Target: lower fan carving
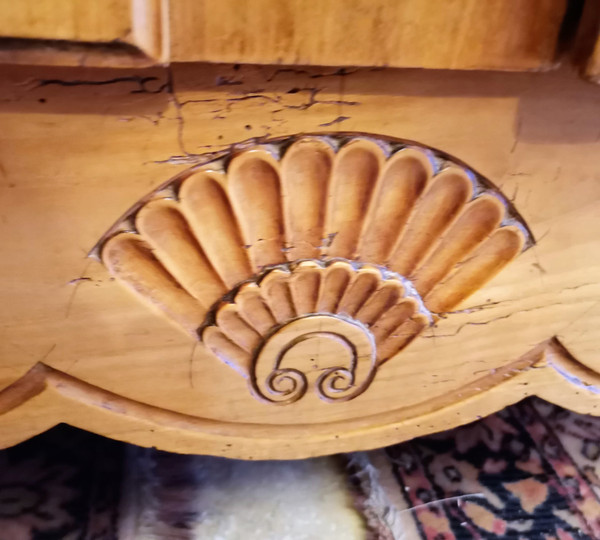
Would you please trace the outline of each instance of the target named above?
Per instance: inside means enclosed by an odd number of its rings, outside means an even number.
[[[507,198],[491,183],[464,164],[430,148],[385,137],[349,134],[284,137],[258,146],[234,147],[208,164],[189,170],[141,201],[99,242],[96,253],[111,272],[140,296],[160,308],[191,335],[202,340],[215,355],[246,379],[254,397],[269,403],[290,404],[312,392],[326,402],[343,402],[357,397],[368,388],[380,366],[399,353],[428,326],[463,302],[534,242],[528,228]]]
[[[373,379],[376,368],[404,348],[433,320],[411,284],[401,277],[375,266],[335,260],[330,262],[309,261],[279,266],[269,270],[256,279],[243,284],[231,294],[228,301],[217,304],[209,314],[210,323],[201,329],[201,338],[213,353],[249,380],[254,394],[261,399],[280,404],[290,403],[300,399],[311,384],[321,399],[332,402],[349,400],[361,394]]]

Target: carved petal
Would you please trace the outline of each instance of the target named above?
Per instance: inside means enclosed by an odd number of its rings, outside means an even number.
[[[243,236],[249,251],[251,261],[255,272],[266,266],[284,262],[283,224],[280,183],[277,166],[267,153],[259,151],[251,151],[233,158],[229,168],[229,187],[233,208],[240,223]]]
[[[387,260],[398,236],[402,231],[419,197],[425,188],[433,173],[433,168],[426,153],[416,149],[405,149],[392,156],[386,165],[379,179],[366,221],[365,228],[360,239],[359,259],[384,265]]]
[[[326,236],[330,241],[330,245],[324,249],[324,254],[328,257],[340,257],[351,259],[355,257],[355,252],[359,239],[358,235],[371,197],[372,191],[384,162],[383,151],[373,142],[365,140],[356,140],[343,147],[336,157],[331,177],[326,226]]]
[[[282,176],[282,192],[285,217],[286,241],[288,245],[287,258],[290,261],[309,258],[318,258],[323,236],[328,185],[334,153],[329,145],[317,139],[302,139],[290,146],[283,158],[281,166]]]
[[[191,333],[195,334],[196,330],[202,323],[205,313],[205,308],[194,299],[191,295],[181,288],[175,280],[154,256],[150,248],[139,237],[129,234],[120,234],[109,240],[105,245],[103,251],[103,259],[111,272],[125,283],[137,293],[159,307]]]
[[[431,310],[439,313],[449,311],[489,280],[516,256],[522,249],[525,240],[521,231],[513,227],[506,227],[498,230],[474,252],[470,259],[466,261],[446,280],[438,285],[424,300]]]
[[[405,276],[410,276],[431,249],[435,243],[450,225],[472,194],[472,186],[471,181],[465,173],[459,169],[452,168],[441,172],[434,180],[430,187],[420,200],[403,233],[396,244],[389,262],[389,268]]]
[[[216,174],[212,172],[201,172],[185,180],[179,193],[182,208],[194,233],[213,266],[229,288],[248,278],[252,275],[249,262],[243,244],[227,195]]]
[[[154,249],[154,254],[179,283],[207,309],[227,292],[227,288],[219,278],[207,259],[202,249],[191,232],[188,224],[175,203],[171,201],[160,200],[151,202],[138,213],[136,223],[138,229],[142,235]]]

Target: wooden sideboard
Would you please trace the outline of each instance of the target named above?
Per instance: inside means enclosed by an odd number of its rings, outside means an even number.
[[[377,447],[470,422],[533,394],[581,413],[600,414],[600,178],[600,89],[580,75],[583,68],[593,78],[593,55],[576,69],[571,61],[543,73],[380,68],[381,64],[460,68],[545,69],[556,61],[555,48],[568,3],[539,0],[537,8],[546,31],[530,32],[536,53],[507,64],[510,46],[483,62],[475,49],[453,48],[452,61],[413,56],[403,46],[408,29],[394,33],[398,56],[377,57],[377,48],[356,50],[367,57],[323,57],[337,66],[293,65],[322,63],[310,52],[327,54],[327,47],[304,45],[298,33],[282,44],[281,58],[268,55],[274,48],[239,44],[240,58],[208,38],[232,4],[220,1],[218,11],[184,1],[170,13],[171,26],[216,18],[201,47],[171,40],[169,60],[195,60],[186,64],[89,68],[70,65],[81,45],[39,53],[36,31],[3,50],[4,58],[66,65],[0,65],[0,390],[0,446],[10,446],[62,422],[120,440],[177,452],[206,453],[247,459],[294,458]],[[87,44],[102,63],[114,63],[113,53]],[[295,21],[305,2],[290,2],[288,16]],[[355,40],[376,30],[353,23]],[[199,63],[206,60],[245,61],[276,65]],[[473,1],[463,20],[484,17]],[[403,18],[425,4],[406,1]],[[95,37],[110,40],[108,18]],[[66,33],[43,39],[94,39]],[[331,54],[343,49],[337,36]],[[316,34],[333,31],[315,24]],[[425,43],[417,52],[438,50]],[[270,12],[261,21],[281,20]],[[381,1],[383,17],[392,4]],[[449,33],[458,42],[468,34]],[[50,52],[57,62],[41,61]],[[176,15],[187,6],[189,17]]]

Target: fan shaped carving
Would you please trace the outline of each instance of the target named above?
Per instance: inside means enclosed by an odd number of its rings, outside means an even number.
[[[101,241],[97,252],[110,272],[146,300],[150,301],[246,379],[255,397],[272,403],[290,403],[302,397],[311,386],[324,401],[350,400],[366,390],[381,364],[396,357],[422,330],[476,291],[533,242],[527,227],[505,197],[492,184],[460,162],[425,147],[370,136],[318,135],[286,138],[256,146],[237,149],[208,164],[194,168],[139,202]]]
[[[337,259],[327,262],[307,261],[275,267],[257,280],[245,282],[226,300],[210,312],[211,321],[202,329],[201,337],[214,354],[249,378],[255,394],[264,400],[286,404],[299,399],[307,390],[307,375],[297,369],[303,356],[312,357],[313,370],[320,372],[314,385],[320,397],[329,401],[352,399],[366,389],[377,367],[402,349],[430,323],[432,318],[410,283],[398,276],[376,266],[351,264]],[[318,339],[319,355],[313,354],[314,344],[301,345]],[[322,365],[332,360],[332,365]]]

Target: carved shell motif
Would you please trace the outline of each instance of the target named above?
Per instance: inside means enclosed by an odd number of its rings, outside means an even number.
[[[192,169],[140,202],[99,244],[101,258],[112,274],[157,306],[244,377],[256,398],[275,403],[290,403],[302,397],[311,386],[326,402],[352,399],[367,389],[380,365],[395,356],[441,314],[449,311],[489,280],[533,241],[527,228],[505,197],[488,181],[446,155],[417,145],[378,137],[345,135],[293,137],[231,151],[213,162]]]

